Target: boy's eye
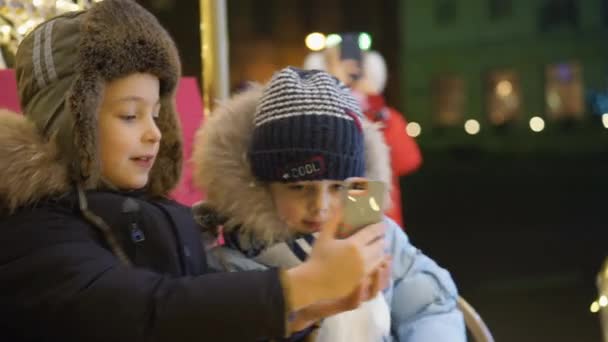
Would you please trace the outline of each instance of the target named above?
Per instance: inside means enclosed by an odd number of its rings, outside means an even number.
[[[300,191],[304,189],[304,186],[299,184],[292,184],[288,186],[288,189],[294,191]]]
[[[133,114],[123,114],[119,117],[123,120],[127,121],[131,121],[135,120],[137,116]]]
[[[346,187],[342,184],[340,183],[336,183],[331,185],[331,189],[334,191],[340,191],[344,189]]]

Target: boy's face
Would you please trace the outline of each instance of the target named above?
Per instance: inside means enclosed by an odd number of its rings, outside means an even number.
[[[149,74],[136,73],[107,83],[99,114],[99,142],[101,159],[102,175],[104,179],[120,189],[126,190],[143,188],[148,182],[149,173],[155,161],[159,148],[161,133],[156,123],[160,108],[159,97],[159,81],[156,77]]]
[[[285,222],[292,233],[302,233],[307,234],[319,231],[327,224],[335,224],[336,221],[341,219],[342,199],[342,195],[344,187],[344,182],[338,181],[322,180],[324,181],[307,181],[291,183],[286,183],[274,182],[270,184],[270,191],[274,201],[275,206],[280,217]]]

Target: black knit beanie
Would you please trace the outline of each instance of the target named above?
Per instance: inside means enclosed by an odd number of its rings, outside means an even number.
[[[330,74],[316,70],[305,70],[289,67],[276,73],[266,86],[257,108],[254,122],[255,126],[249,152],[249,156],[253,173],[258,180],[272,182],[293,182],[309,180],[343,180],[350,177],[362,177],[365,171],[364,140],[361,123],[362,114],[359,104],[346,87]]]

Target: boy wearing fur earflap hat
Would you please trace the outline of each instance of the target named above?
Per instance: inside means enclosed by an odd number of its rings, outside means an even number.
[[[421,152],[415,140],[406,133],[407,122],[403,114],[392,107],[387,105],[382,94],[387,80],[387,68],[383,56],[376,51],[363,51],[359,65],[351,60],[341,58],[341,46],[337,45],[320,52],[310,53],[305,59],[303,68],[309,70],[324,70],[335,76],[345,83],[352,91],[354,96],[360,101],[362,109],[369,120],[378,124],[381,128],[386,142],[390,149],[390,156],[392,175],[390,196],[392,205],[386,210],[386,215],[393,219],[401,226],[405,228],[403,216],[400,177],[413,173],[421,166],[422,162]],[[356,80],[348,74],[357,75]]]
[[[195,180],[208,196],[206,202],[195,207],[195,214],[209,234],[210,241],[218,237],[210,252],[210,264],[232,271],[240,271],[273,267],[296,267],[307,260],[309,251],[320,242],[316,237],[323,235],[332,223],[341,219],[342,197],[345,180],[354,177],[364,177],[389,183],[391,179],[388,152],[380,131],[364,117],[358,103],[343,84],[329,74],[318,70],[306,71],[290,67],[277,72],[264,88],[254,87],[236,96],[215,111],[197,135],[194,150]],[[392,220],[385,218],[382,223],[385,227],[388,253],[392,258],[391,274],[383,294],[373,298],[355,310],[322,320],[315,341],[348,342],[365,341],[465,341],[464,319],[456,306],[457,290],[448,272],[411,245],[400,227]],[[309,328],[296,337],[313,337]],[[346,268],[352,260],[346,259],[342,263]]]
[[[94,5],[90,10],[65,14],[41,24],[22,41],[16,60],[17,79],[24,116],[0,110],[0,293],[0,341],[249,341],[288,335],[302,313],[319,319],[324,313],[315,308],[318,302],[340,312],[358,304],[357,300],[343,301],[382,260],[382,245],[369,242],[382,237],[382,227],[373,227],[347,242],[327,237],[313,252],[314,258],[296,269],[209,275],[201,238],[190,209],[170,200],[167,195],[180,176],[181,156],[180,130],[174,106],[174,93],[180,74],[179,56],[171,38],[150,13],[131,0],[105,0]],[[339,262],[345,258],[354,259],[353,267],[345,268]],[[329,289],[320,285],[324,281],[338,283]]]

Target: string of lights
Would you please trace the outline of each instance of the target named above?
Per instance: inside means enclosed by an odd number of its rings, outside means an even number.
[[[14,55],[20,42],[32,29],[45,20],[66,12],[82,10],[90,7],[94,3],[102,0],[75,0],[71,1],[65,0],[0,0],[0,45],[2,52]]]

